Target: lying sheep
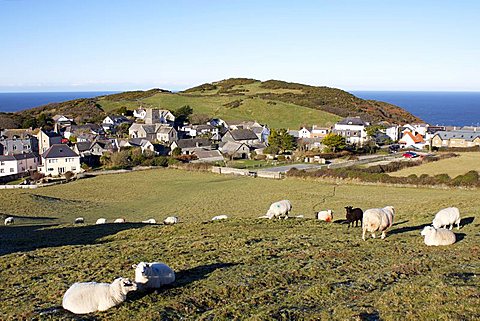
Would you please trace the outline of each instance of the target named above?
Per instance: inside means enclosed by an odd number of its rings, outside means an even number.
[[[149,219],[144,221],[142,221],[142,223],[149,224],[156,224],[156,220],[152,218]]]
[[[106,224],[107,220],[104,218],[99,218],[98,220],[97,218],[96,224]]]
[[[170,217],[165,218],[163,222],[166,225],[170,225],[177,224],[179,220],[178,217],[174,216],[170,216]]]
[[[275,217],[280,219],[281,218],[287,219],[288,215],[292,208],[292,206],[289,200],[280,200],[282,201],[275,202],[271,204],[267,213],[267,214],[263,217],[271,219]]]
[[[79,217],[74,220],[74,224],[82,224],[84,223],[84,219],[83,217]]]
[[[149,263],[145,262],[141,262],[138,264],[133,264],[132,266],[135,270],[135,280],[140,290],[145,290],[150,289],[159,288],[164,285],[172,283],[175,281],[175,273],[170,267],[163,263],[159,262],[155,262]]]
[[[351,206],[347,206],[345,207],[346,211],[346,219],[348,223],[348,227],[350,227],[350,223],[351,224],[353,228],[353,223],[355,223],[355,227],[358,227],[358,222],[359,220],[361,225],[362,223],[363,215],[363,211],[359,208],[354,208]]]
[[[456,242],[456,238],[455,234],[451,231],[447,229],[443,228],[439,228],[437,229],[431,226],[426,226],[422,231],[420,235],[425,236],[424,243],[428,246],[441,246],[454,244]]]
[[[224,220],[228,218],[228,216],[226,215],[218,215],[220,216],[215,216],[210,220],[213,221],[220,220]]]
[[[333,211],[331,210],[327,210],[323,211],[319,211],[316,216],[317,220],[320,220],[328,222],[332,222],[333,218]]]
[[[123,218],[118,218],[114,220],[114,223],[124,223],[127,221]]]
[[[432,223],[433,227],[437,229],[441,227],[447,227],[447,225],[450,225],[450,230],[452,229],[453,225],[453,224],[457,224],[457,229],[460,229],[460,220],[461,222],[460,216],[459,209],[455,207],[451,207],[440,210],[436,215]]]
[[[12,217],[7,217],[6,219],[5,217],[4,224],[5,225],[10,225],[14,224],[14,218]]]
[[[127,293],[137,290],[137,285],[127,278],[116,278],[111,284],[107,283],[85,282],[87,283],[74,283],[66,292],[63,297],[62,305],[64,309],[68,310],[76,314],[83,314],[98,311],[104,311],[121,303],[126,300]]]
[[[362,239],[365,240],[365,235],[367,231],[372,233],[372,237],[375,238],[375,232],[382,232],[381,238],[384,239],[386,235],[386,230],[392,226],[394,218],[395,212],[393,206],[386,206],[388,207],[370,209],[366,210],[363,215],[362,229],[363,231],[362,235]]]

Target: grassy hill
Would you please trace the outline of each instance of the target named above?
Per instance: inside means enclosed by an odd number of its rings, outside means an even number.
[[[469,320],[478,319],[480,299],[478,294],[480,266],[478,259],[480,248],[478,210],[480,203],[477,190],[413,188],[349,185],[334,185],[311,180],[289,179],[275,180],[217,175],[168,169],[159,169],[118,175],[106,175],[73,182],[69,184],[33,190],[6,190],[0,193],[1,212],[20,216],[17,225],[0,227],[0,277],[2,281],[0,307],[3,320],[36,319],[74,319],[73,315],[52,308],[60,306],[62,295],[73,282],[84,281],[109,282],[118,276],[133,277],[132,262],[160,260],[168,264],[177,272],[177,282],[154,293],[130,295],[126,303],[105,312],[84,316],[81,320],[224,320],[228,319],[275,320]],[[313,219],[314,210],[330,208],[335,211],[335,221],[343,218],[346,204],[365,208],[393,205],[396,209],[395,223],[384,240],[361,241],[361,228],[347,228],[345,224],[320,222]],[[420,234],[423,224],[429,224],[439,208],[458,205],[462,214],[462,229],[456,232],[459,242],[449,247],[426,247]],[[286,198],[293,202],[293,215],[305,214],[306,218],[274,221],[255,218],[264,214],[272,201]],[[125,217],[129,223],[152,217],[159,221],[170,215],[179,215],[181,223],[174,226],[126,224],[91,225],[98,217]],[[222,222],[204,222],[217,214],[227,214],[231,218]],[[77,216],[83,216],[88,224],[79,227],[70,224]]]
[[[123,107],[132,110],[140,107],[169,109],[174,110],[185,105],[190,105],[195,113],[222,118],[226,120],[255,120],[261,123],[265,123],[274,128],[284,127],[289,128],[297,128],[302,125],[314,125],[329,126],[345,116],[359,115],[370,121],[411,122],[420,120],[399,107],[382,102],[364,100],[339,89],[324,87],[318,87],[273,80],[263,82],[253,79],[233,78],[209,84],[205,84],[177,93],[159,89],[144,91],[127,92],[90,99],[80,99],[62,103],[46,105],[29,110],[15,113],[0,113],[0,128],[20,127],[26,124],[28,119],[32,117],[38,117],[42,114],[53,116],[57,114],[64,114],[74,118],[79,122],[97,121]]]

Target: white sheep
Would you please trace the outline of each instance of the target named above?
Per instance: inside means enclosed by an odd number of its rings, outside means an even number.
[[[139,262],[141,263],[131,265],[135,270],[135,281],[139,287],[140,290],[144,290],[148,289],[159,288],[164,285],[172,283],[175,281],[175,273],[170,267],[163,263],[159,262],[154,262],[150,263],[146,262]]]
[[[456,243],[456,238],[455,234],[451,231],[447,229],[443,228],[439,228],[437,229],[431,226],[426,226],[422,231],[420,235],[425,236],[424,243],[428,246],[437,246],[450,245]]]
[[[137,284],[126,278],[116,278],[111,284],[107,283],[88,282],[82,283],[74,283],[66,292],[63,297],[62,305],[64,309],[68,310],[76,314],[83,314],[98,311],[104,311],[125,301],[128,292],[137,291]]]
[[[96,224],[106,224],[107,220],[104,218],[99,218],[98,220],[97,218]]]
[[[382,232],[381,238],[384,239],[386,235],[386,230],[392,226],[394,218],[395,212],[394,208],[391,206],[386,206],[388,207],[370,209],[366,210],[363,215],[362,230],[362,239],[365,240],[365,235],[367,231],[371,233],[372,237],[375,238],[375,232]]]
[[[123,218],[118,218],[114,220],[114,223],[124,223],[127,221]]]
[[[217,216],[214,216],[211,220],[211,221],[224,220],[228,218],[228,216],[226,215],[221,215]]]
[[[149,219],[144,221],[142,221],[142,223],[149,224],[156,224],[156,220],[152,218]]]
[[[83,224],[84,222],[84,218],[82,217],[77,217],[79,218],[75,218],[74,223],[75,224]]]
[[[333,210],[323,210],[325,211],[321,211],[317,212],[316,218],[319,220],[325,221],[328,222],[332,222],[333,220]]]
[[[6,219],[5,217],[4,224],[5,225],[10,225],[14,224],[14,218],[12,217],[7,217]]]
[[[170,216],[170,217],[165,218],[163,222],[163,224],[168,225],[170,225],[177,224],[179,220],[178,217],[174,216]]]
[[[267,214],[263,217],[271,219],[275,217],[280,219],[281,218],[287,219],[288,215],[292,208],[292,206],[289,200],[280,200],[282,201],[275,202],[271,204],[267,213]]]
[[[437,214],[436,214],[434,219],[433,220],[432,225],[437,229],[441,227],[447,227],[447,225],[450,225],[450,230],[452,229],[453,225],[453,224],[457,224],[457,229],[460,229],[460,220],[461,222],[460,216],[459,209],[455,207],[451,207],[440,210]]]

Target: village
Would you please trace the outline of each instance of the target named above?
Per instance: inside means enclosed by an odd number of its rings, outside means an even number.
[[[394,154],[403,149],[429,152],[433,150],[453,148],[468,148],[480,146],[480,128],[429,125],[425,123],[409,124],[370,123],[357,116],[344,118],[330,127],[304,126],[298,129],[272,129],[266,124],[261,124],[255,121],[227,121],[216,118],[197,124],[190,123],[187,116],[175,117],[173,111],[149,108],[142,108],[124,115],[109,115],[100,123],[77,124],[67,115],[56,115],[52,117],[52,129],[5,129],[0,131],[0,184],[29,177],[28,184],[33,183],[44,177],[68,179],[82,172],[100,168],[121,151],[134,149],[150,158],[161,157],[173,157],[181,162],[206,163],[222,166],[230,165],[236,160],[271,161],[270,165],[311,163],[326,164],[322,153],[339,151],[339,149],[362,150],[371,154],[378,150]],[[418,155],[412,151],[410,154],[400,154],[407,158],[414,158]],[[111,163],[112,169],[117,164]]]

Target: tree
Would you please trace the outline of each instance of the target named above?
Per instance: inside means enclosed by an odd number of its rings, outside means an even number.
[[[180,147],[175,147],[172,151],[172,153],[171,151],[172,156],[176,157],[181,155],[182,153],[182,151]]]
[[[53,126],[54,122],[52,118],[45,114],[41,114],[38,118],[37,123],[38,126],[48,130],[51,129],[53,129]]]
[[[270,134],[268,140],[269,146],[272,146],[270,150],[274,151],[274,147],[283,153],[287,150],[291,150],[295,149],[296,145],[296,143],[295,139],[292,135],[288,134],[287,130],[284,128],[280,128],[282,129],[271,129]]]
[[[22,122],[22,128],[33,128],[31,129],[37,128],[37,121],[34,117],[30,117],[26,119]]]
[[[188,122],[190,116],[193,112],[193,108],[188,105],[185,105],[173,111],[173,115],[174,115],[176,119],[175,120],[178,124],[182,124],[186,122]]]
[[[333,133],[330,133],[326,135],[322,141],[322,143],[334,152],[344,149],[346,146],[346,141],[344,137]]]

